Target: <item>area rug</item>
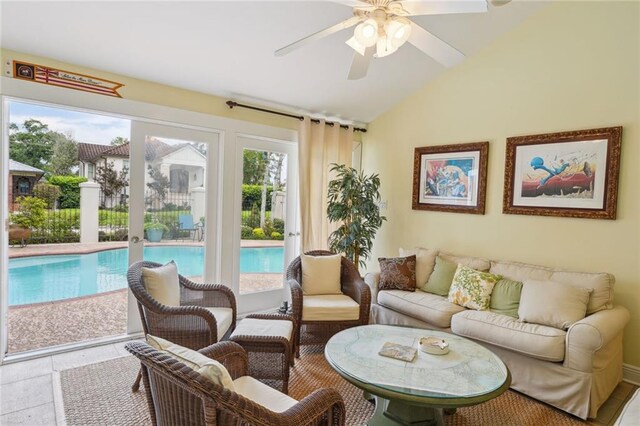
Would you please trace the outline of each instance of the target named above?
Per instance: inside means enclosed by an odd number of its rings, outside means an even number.
[[[132,394],[131,387],[140,366],[134,357],[128,356],[60,372],[66,420],[69,425],[151,425],[143,390]],[[445,424],[451,426],[488,425],[527,426],[552,425],[585,425],[589,424],[516,392],[509,390],[499,397],[480,405],[458,409],[455,414],[445,416]],[[362,398],[362,391],[341,378],[325,361],[322,347],[303,347],[302,356],[291,371],[290,386],[290,395],[296,399],[301,399],[317,388],[330,387],[337,389],[344,399],[347,410],[347,425],[364,425],[373,412],[373,405]]]

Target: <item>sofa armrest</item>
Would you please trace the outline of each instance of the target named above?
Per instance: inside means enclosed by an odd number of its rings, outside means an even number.
[[[592,372],[593,368],[593,360],[595,352],[607,346],[616,337],[622,333],[624,328],[628,322],[630,317],[629,313],[625,307],[617,306],[612,309],[604,310],[594,313],[575,323],[569,328],[567,333],[564,366],[573,369],[585,372]]]
[[[365,283],[369,286],[371,295],[371,304],[377,304],[377,299],[379,280],[380,275],[378,271],[374,273],[367,273],[364,278]]]

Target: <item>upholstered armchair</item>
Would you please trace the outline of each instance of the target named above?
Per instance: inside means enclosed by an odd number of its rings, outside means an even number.
[[[141,361],[144,386],[153,425],[253,425],[276,426],[331,425],[345,425],[345,406],[342,398],[336,390],[327,388],[316,390],[299,402],[247,375],[249,368],[247,355],[241,346],[227,340],[202,349],[198,352],[217,361],[225,367],[232,381],[232,389],[196,371],[165,352],[142,342],[129,342],[125,348]]]
[[[158,271],[174,264],[163,265],[147,261],[141,261],[130,266],[127,276],[129,287],[136,299],[145,335],[150,334],[168,340],[185,347],[197,350],[227,338],[235,330],[236,320],[236,302],[234,294],[228,287],[218,284],[206,284],[196,283],[177,273],[179,289],[171,289],[169,285],[164,287],[156,282],[152,283],[148,273]],[[140,376],[133,387],[134,391],[138,389]],[[172,295],[166,296],[167,290],[174,291]],[[158,277],[154,277],[154,281],[158,281]],[[145,279],[145,273],[149,276]]]
[[[325,343],[332,335],[341,330],[355,326],[368,324],[371,299],[370,290],[351,261],[340,255],[339,264],[339,287],[334,290],[330,289],[324,294],[316,282],[313,288],[305,287],[304,276],[309,280],[309,271],[303,271],[303,255],[308,262],[312,257],[339,256],[334,253],[323,250],[317,250],[308,252],[292,261],[288,268],[286,277],[291,293],[292,312],[298,327],[296,347],[297,355],[301,344],[314,344]],[[327,265],[322,265],[313,272],[315,280],[321,280],[330,279],[332,266]]]

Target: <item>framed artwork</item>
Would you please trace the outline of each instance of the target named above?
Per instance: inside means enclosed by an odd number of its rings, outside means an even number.
[[[414,154],[414,166],[412,208],[416,210],[426,210],[480,214],[484,214],[485,204],[486,176],[488,149],[489,142],[471,143],[424,147],[416,148]]]
[[[616,219],[616,209],[622,127],[605,128],[508,138],[506,148],[503,213],[602,219]]]

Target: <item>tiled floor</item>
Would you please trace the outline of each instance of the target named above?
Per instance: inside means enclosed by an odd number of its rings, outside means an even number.
[[[40,425],[65,425],[59,377],[59,371],[127,355],[129,354],[124,348],[125,342],[121,342],[36,359],[9,364],[0,367],[0,424],[4,426],[23,425],[33,426]]]

